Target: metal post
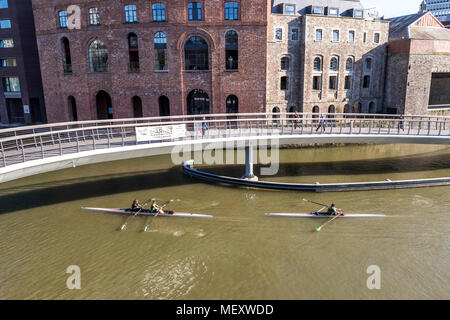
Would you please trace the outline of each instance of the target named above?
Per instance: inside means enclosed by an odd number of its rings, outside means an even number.
[[[62,145],[61,140],[60,133],[58,133],[59,150],[61,157],[63,153],[62,152]]]
[[[255,181],[259,180],[258,179],[258,177],[254,175],[253,170],[253,154],[254,150],[253,147],[249,141],[249,146],[248,144],[245,148],[246,161],[245,174],[242,178],[243,179]]]
[[[3,166],[6,167],[6,156],[4,152],[4,149],[3,144],[4,143],[0,142],[0,146],[2,154],[2,158]]]
[[[20,139],[22,152],[22,162],[25,162],[25,153],[24,148],[23,141],[24,140]]]
[[[45,157],[43,146],[42,136],[38,137],[40,138],[41,152],[41,156],[43,160]]]
[[[78,131],[75,131],[76,135],[77,150],[77,154],[78,153],[80,152],[79,145]]]

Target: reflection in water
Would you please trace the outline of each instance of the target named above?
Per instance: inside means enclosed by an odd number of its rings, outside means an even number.
[[[450,187],[329,193],[281,192],[235,188],[203,183],[183,175],[180,166],[172,167],[169,155],[84,166],[27,178],[0,185],[0,299],[224,299],[449,299],[449,262]],[[281,170],[277,176],[263,178],[274,181],[360,181],[408,178],[450,176],[449,148],[439,146],[386,145],[344,146],[346,147],[281,150]],[[118,231],[126,216],[83,211],[79,207],[127,207],[135,197],[143,201],[152,197],[164,200],[173,199],[170,210],[214,215],[214,219],[198,219],[158,217],[151,222],[149,232],[143,232],[146,217],[131,218],[125,231]],[[384,213],[387,217],[379,219],[336,219],[320,232],[314,231],[324,220],[271,218],[265,216],[265,212],[310,212],[318,208],[303,201],[302,197],[321,203],[334,203],[348,213]],[[366,288],[367,266],[377,264],[382,272],[382,290],[374,291]],[[82,290],[68,290],[66,269],[70,265],[79,265],[82,275]],[[243,176],[243,165],[210,168],[234,176]]]

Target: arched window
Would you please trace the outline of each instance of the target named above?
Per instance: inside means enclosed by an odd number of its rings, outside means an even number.
[[[72,121],[78,121],[77,111],[76,102],[75,98],[73,96],[69,96],[68,99],[68,108],[69,120]]]
[[[154,41],[155,61],[155,70],[159,71],[163,71],[168,70],[167,59],[167,41],[166,34],[163,32],[157,32],[154,37]]]
[[[281,70],[286,71],[288,71],[290,68],[290,61],[289,57],[282,57],[281,60]]]
[[[353,58],[348,58],[346,61],[346,71],[349,72],[353,71]]]
[[[318,118],[319,116],[318,117],[319,111],[320,111],[319,106],[314,106],[312,109],[312,114],[313,112],[312,118]]]
[[[363,88],[370,88],[370,77],[371,76],[367,75],[365,77],[364,75],[363,82]]]
[[[271,117],[274,119],[278,119],[280,117],[279,112],[280,114],[280,109],[279,107],[275,107],[271,110],[273,111],[271,112],[275,114]],[[275,122],[276,124],[278,120],[275,120]]]
[[[129,60],[129,71],[132,72],[139,72],[139,55],[138,42],[138,38],[136,34],[132,33],[131,32],[128,36],[128,40]]]
[[[316,57],[314,60],[314,71],[322,71],[322,66],[321,59],[320,57]]]
[[[231,95],[227,97],[226,102],[226,113],[238,113],[238,99],[235,95]]]
[[[152,5],[153,17],[153,21],[156,22],[161,22],[166,21],[166,15],[165,8],[165,4],[161,3],[156,3]]]
[[[210,112],[210,100],[208,94],[202,90],[198,89],[191,91],[188,96],[187,99],[188,115],[203,114],[209,114]]]
[[[209,70],[209,60],[208,45],[204,39],[198,36],[194,36],[189,38],[184,47],[185,53],[185,70]]]
[[[237,2],[225,2],[224,5],[225,20],[239,20],[239,3]]]
[[[65,37],[64,36],[61,40],[62,47],[63,53],[63,69],[65,74],[70,74],[72,73],[72,69],[71,56],[69,40]]]
[[[332,57],[330,61],[330,70],[333,71],[337,72],[339,68],[339,64],[338,59],[337,57]]]
[[[351,109],[349,104],[346,104],[344,107],[344,113],[351,113]]]
[[[238,43],[238,36],[236,32],[232,30],[231,30],[226,33],[225,37],[226,47],[226,69],[229,70],[237,70],[238,68],[238,60],[239,56],[238,51],[239,48]]]
[[[93,40],[89,46],[89,52],[90,72],[108,72],[108,51],[106,45],[102,41],[98,40]]]
[[[365,61],[364,67],[366,71],[367,70],[368,71],[372,69],[372,60],[371,58],[367,58]]]
[[[160,96],[158,100],[159,104],[159,108],[160,116],[170,116],[170,102],[167,96]]]

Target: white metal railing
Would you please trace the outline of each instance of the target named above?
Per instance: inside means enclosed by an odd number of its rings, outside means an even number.
[[[219,138],[246,137],[265,135],[300,135],[305,134],[312,135],[335,134],[357,135],[361,134],[378,135],[439,136],[450,138],[450,117],[436,116],[408,116],[369,114],[323,114],[323,118],[319,118],[319,114],[305,113],[248,113],[244,114],[214,114],[191,116],[154,117],[150,118],[128,119],[119,119],[88,121],[70,122],[14,128],[0,130],[0,167],[4,167],[18,163],[75,153],[94,150],[160,142]],[[138,143],[136,139],[135,128],[145,126],[174,125],[172,124],[186,124],[187,130],[186,137],[169,140]],[[204,122],[208,129],[202,132],[196,129]]]

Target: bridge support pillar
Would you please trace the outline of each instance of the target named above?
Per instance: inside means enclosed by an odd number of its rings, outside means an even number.
[[[245,147],[246,164],[245,169],[245,175],[241,178],[244,179],[254,181],[258,181],[258,177],[254,175],[253,170],[253,161],[254,149],[253,147],[250,143],[249,145]]]

